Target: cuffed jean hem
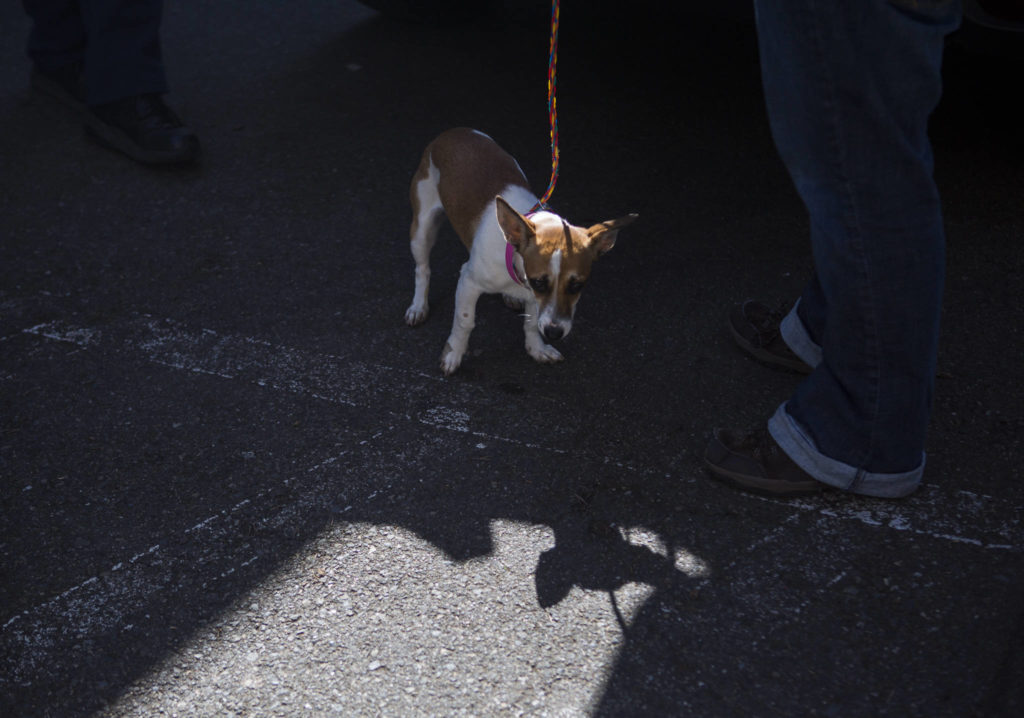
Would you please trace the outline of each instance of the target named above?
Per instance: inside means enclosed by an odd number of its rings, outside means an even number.
[[[822,362],[822,348],[812,340],[797,313],[797,308],[801,302],[799,298],[791,310],[782,320],[779,327],[782,338],[791,351],[809,366],[813,368]]]
[[[924,453],[918,467],[909,472],[892,474],[874,473],[853,467],[824,455],[817,449],[812,440],[798,423],[788,414],[785,402],[777,410],[768,423],[768,431],[780,447],[796,464],[815,479],[830,486],[856,494],[881,498],[901,498],[914,492],[921,483],[925,462]]]

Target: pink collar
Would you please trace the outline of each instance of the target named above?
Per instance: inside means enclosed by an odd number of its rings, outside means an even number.
[[[515,267],[514,260],[516,249],[510,242],[506,244],[505,258],[506,268],[509,275],[518,285],[525,285],[525,278],[521,278],[518,274]],[[528,219],[540,211],[545,210],[547,206],[542,203],[538,202],[533,209],[523,216]]]
[[[514,259],[516,252],[514,245],[507,243],[506,245],[505,258],[506,268],[509,275],[517,284],[522,285],[524,284],[524,280],[520,278],[515,268]]]

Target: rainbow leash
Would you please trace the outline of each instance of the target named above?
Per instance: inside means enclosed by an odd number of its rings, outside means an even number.
[[[550,181],[546,191],[535,206],[529,211],[532,213],[546,208],[549,200],[554,191],[558,176],[559,164],[558,132],[556,95],[557,81],[556,71],[557,61],[559,16],[560,0],[552,0],[551,25],[551,31],[549,51],[549,62],[547,79],[549,123],[550,129],[552,172]]]

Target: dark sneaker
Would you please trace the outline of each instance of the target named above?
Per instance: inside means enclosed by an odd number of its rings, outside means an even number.
[[[33,67],[30,78],[30,83],[34,89],[61,102],[68,107],[78,112],[84,112],[86,108],[82,81],[81,66],[78,62],[60,68],[52,69],[44,69],[37,66]]]
[[[117,150],[139,162],[147,164],[185,164],[194,162],[199,158],[200,148],[198,138],[163,101],[159,95],[148,94],[127,98],[111,103],[91,107],[86,122],[86,128],[93,137],[103,145]]]
[[[745,432],[716,428],[706,450],[705,464],[715,477],[742,490],[775,497],[792,497],[818,494],[833,488],[814,479],[793,462],[778,445],[764,426],[758,430]]]
[[[809,374],[813,369],[791,351],[778,330],[784,314],[756,301],[749,301],[733,308],[730,314],[730,329],[735,340],[742,349],[758,360],[766,364],[805,374]]]

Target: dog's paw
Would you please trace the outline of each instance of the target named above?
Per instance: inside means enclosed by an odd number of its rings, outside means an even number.
[[[456,352],[446,343],[441,357],[440,366],[445,376],[450,376],[458,369],[461,364],[463,354],[460,352]]]
[[[424,322],[428,315],[428,307],[425,303],[421,305],[414,303],[406,310],[405,317],[405,322],[410,326],[416,326]]]
[[[521,299],[508,294],[502,294],[502,300],[507,308],[517,311],[522,311],[525,306],[525,302]]]
[[[541,363],[552,363],[562,361],[563,357],[559,351],[552,346],[542,342],[532,346],[527,346],[527,350],[532,358]]]

